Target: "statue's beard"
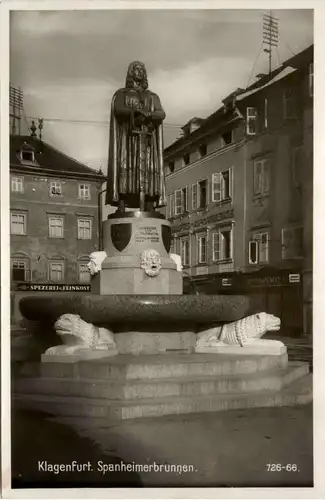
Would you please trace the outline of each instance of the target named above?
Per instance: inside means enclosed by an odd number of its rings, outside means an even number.
[[[133,83],[134,88],[138,90],[144,90],[144,84],[143,80],[134,80]]]

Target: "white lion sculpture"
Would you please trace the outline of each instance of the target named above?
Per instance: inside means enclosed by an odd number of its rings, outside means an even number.
[[[158,251],[154,249],[147,249],[149,250],[144,250],[140,255],[140,266],[149,277],[154,277],[158,275],[162,267],[160,255]]]
[[[101,271],[101,266],[107,255],[105,251],[95,251],[97,252],[92,252],[89,257],[90,261],[88,262],[87,267],[91,275],[94,275]]]
[[[69,354],[74,354],[87,351],[107,351],[107,353],[112,355],[117,354],[117,350],[113,333],[105,328],[97,327],[81,319],[79,315],[71,314],[64,314],[58,318],[54,325],[56,332],[62,339],[63,345],[54,346],[47,349],[45,353],[46,355]]]
[[[277,348],[283,346],[284,348],[284,343],[274,340],[261,340],[261,338],[267,331],[279,331],[281,324],[281,320],[273,315],[262,312],[244,318],[240,320],[217,327],[211,328],[197,334],[196,347],[195,352],[211,352],[215,348],[231,346],[244,347],[264,347],[268,346]]]

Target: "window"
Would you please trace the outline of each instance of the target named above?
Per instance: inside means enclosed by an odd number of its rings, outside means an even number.
[[[26,218],[27,218],[26,214],[24,214],[16,212],[12,212],[11,215],[11,234],[20,235],[25,235],[26,233]]]
[[[182,189],[181,191],[180,189],[175,191],[175,215],[178,215],[182,213]]]
[[[12,260],[12,272],[11,277],[12,281],[27,281],[27,262],[26,260],[22,260],[14,259],[16,260]]]
[[[90,185],[88,184],[79,184],[79,198],[82,199],[89,199],[91,198],[90,191]]]
[[[301,146],[298,146],[293,149],[292,154],[292,170],[293,182],[295,187],[298,188],[302,186],[303,161],[303,150]]]
[[[263,196],[269,194],[270,182],[270,159],[265,159],[263,160],[259,160],[254,162],[254,195]]]
[[[183,158],[183,162],[184,166],[188,165],[190,162],[190,155],[191,154],[187,153],[185,154],[184,154]]]
[[[64,262],[60,262],[56,261],[57,262],[50,262],[49,267],[49,280],[53,282],[62,282],[64,279]]]
[[[233,141],[233,131],[231,130],[222,134],[221,137],[222,147],[231,144]]]
[[[312,96],[313,96],[314,84],[314,65],[312,61],[309,66],[309,95]]]
[[[264,100],[264,128],[267,129],[268,127],[268,100],[266,97]]]
[[[55,195],[61,196],[62,194],[62,185],[60,181],[51,181],[50,186],[50,196],[57,196]]]
[[[176,253],[175,254],[179,255],[180,251],[179,244],[179,239],[175,234],[172,241],[173,251],[169,251],[172,253]]]
[[[303,227],[295,227],[293,228],[288,228],[282,229],[282,260],[293,258],[299,258],[303,256]]]
[[[251,264],[264,263],[268,263],[269,259],[269,235],[267,231],[262,233],[255,233],[253,236],[253,240],[249,242],[249,263]]]
[[[187,186],[183,188],[175,191],[175,215],[179,215],[183,213],[188,210],[188,190]]]
[[[24,181],[23,177],[12,176],[11,179],[11,191],[14,192],[23,193],[24,191]]]
[[[92,235],[92,220],[90,219],[78,219],[78,239],[91,239]]]
[[[175,253],[176,253],[176,245],[175,238],[172,237],[171,241],[170,254]]]
[[[189,251],[190,247],[189,238],[185,238],[181,239],[181,255],[182,265],[185,266],[189,266],[190,256]]]
[[[64,222],[63,217],[59,216],[50,216],[49,219],[49,237],[52,238],[63,238],[64,236]]]
[[[232,259],[232,228],[226,228],[224,229],[220,229],[212,233],[212,255],[213,261],[218,261],[223,260]]]
[[[199,155],[199,158],[201,158],[207,155],[207,145],[205,144],[201,144],[199,147],[198,151]]]
[[[296,89],[291,87],[292,88],[285,89],[284,94],[284,119],[287,119],[296,118],[297,114],[297,104],[296,93]]]
[[[198,257],[198,264],[205,264],[207,260],[207,239],[206,235],[200,235],[197,237],[197,241],[198,251],[197,253]]]
[[[170,195],[168,195],[168,218],[170,218],[174,216],[174,195],[172,194]]]
[[[183,188],[182,189],[182,204],[183,212],[188,211],[188,188],[187,186]]]
[[[207,206],[207,190],[208,182],[206,178],[198,183],[199,204],[199,208],[203,208]]]
[[[169,174],[170,173],[174,172],[175,168],[175,163],[176,162],[173,161],[169,162],[168,166],[169,170]]]
[[[258,242],[256,241],[250,241],[249,244],[249,263],[252,264],[257,264],[258,262]]]
[[[79,282],[82,283],[89,283],[91,280],[91,276],[87,266],[87,263],[79,263],[78,266],[78,272]]]
[[[232,197],[232,168],[222,172],[216,173],[212,175],[212,202],[219,202],[223,200],[228,199]]]
[[[313,62],[309,64],[309,96],[311,97],[313,96],[314,86],[314,66]]]
[[[208,204],[208,179],[203,179],[197,183],[192,185],[192,210],[195,210],[206,207]]]
[[[22,149],[20,155],[21,153],[21,159],[22,161],[31,162],[31,163],[35,162],[35,160],[34,151],[32,150],[26,149]]]
[[[246,131],[248,135],[255,135],[257,132],[257,108],[255,107],[247,107],[246,112]]]
[[[196,210],[198,205],[198,186],[197,184],[193,184],[192,187],[192,210]]]

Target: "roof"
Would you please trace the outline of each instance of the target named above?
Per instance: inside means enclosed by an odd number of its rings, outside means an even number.
[[[33,166],[29,161],[26,169],[31,167],[46,170],[50,170],[63,174],[67,173],[79,175],[93,176],[99,179],[104,175],[70,157],[52,146],[36,137],[26,136],[10,136],[10,165],[23,168],[26,166],[21,162],[18,154],[23,146],[34,149],[36,162]]]
[[[225,104],[228,100],[234,99],[235,103],[242,100],[259,91],[294,73],[298,69],[307,64],[313,59],[313,44],[301,52],[283,63],[282,65],[275,69],[269,74],[264,75],[245,89],[238,88],[221,101]],[[225,111],[225,106],[221,106],[218,110],[214,112],[205,119],[193,118],[185,125],[181,128],[183,129],[194,120],[202,120],[201,125],[188,136],[179,138],[164,150],[165,156],[174,153],[198,139],[214,127],[220,125],[220,128],[236,118],[242,118],[239,110],[235,107],[233,111]]]
[[[193,117],[182,127],[180,128],[184,129],[188,127],[193,123],[195,123],[201,125],[205,122],[205,119],[197,117]]]
[[[314,45],[312,44],[304,50],[294,56],[283,63],[283,66],[291,66],[296,68],[300,68],[307,65],[311,62],[313,61],[314,55]]]
[[[273,75],[273,78],[271,73],[271,78],[268,78],[267,82],[263,84],[262,80],[259,86],[254,85],[254,87],[250,87],[236,96],[236,101],[240,101],[248,97],[253,94],[257,93],[263,89],[268,87],[293,73],[298,71],[296,69],[289,66],[282,68],[281,71],[277,71],[274,77]]]
[[[200,137],[206,135],[210,131],[217,125],[219,129],[227,125],[231,121],[235,119],[241,118],[236,109],[229,111],[225,112],[224,105],[218,109],[218,110],[214,112],[205,119],[200,127],[196,129],[190,134],[187,136],[182,137],[174,142],[164,150],[164,154],[166,155],[174,153],[178,150],[191,144],[196,140],[199,140]]]

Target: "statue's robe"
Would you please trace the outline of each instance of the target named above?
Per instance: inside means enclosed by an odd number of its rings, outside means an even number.
[[[142,91],[125,88],[117,91],[113,97],[111,108],[110,134],[108,168],[106,194],[106,204],[115,206],[123,199],[126,205],[133,208],[140,208],[140,192],[143,191],[145,201],[153,202],[154,206],[159,207],[166,205],[166,197],[163,164],[163,139],[162,122],[165,116],[158,96],[148,90]],[[142,125],[137,124],[137,109],[151,113],[151,117]]]

